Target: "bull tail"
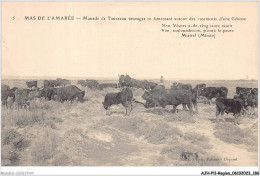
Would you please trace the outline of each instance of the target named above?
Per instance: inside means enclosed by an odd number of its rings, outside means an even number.
[[[145,106],[145,104],[141,102],[134,99],[133,98],[133,102],[141,104],[144,106]]]

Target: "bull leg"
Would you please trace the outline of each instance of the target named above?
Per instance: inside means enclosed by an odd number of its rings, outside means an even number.
[[[217,105],[216,108],[216,119],[218,123],[219,121],[218,116],[219,116],[221,111],[219,107]]]
[[[111,114],[110,109],[110,105],[108,108],[108,114],[110,117]]]
[[[208,102],[210,106],[212,102],[211,103],[211,99],[208,99]]]
[[[183,103],[182,106],[183,106],[183,110],[185,110],[186,112],[187,108],[186,104]]]
[[[133,109],[133,105],[132,102],[130,102],[131,109],[130,113]]]
[[[192,108],[192,104],[190,103],[187,104],[189,111],[189,112],[191,115],[193,111]]]
[[[224,107],[222,107],[221,111],[222,121],[225,122],[224,113]]]
[[[4,108],[7,109],[8,109],[7,105],[7,101],[8,100],[4,101]]]
[[[106,115],[110,116],[110,106],[109,106],[106,111]]]
[[[198,114],[197,101],[193,101],[193,103],[196,113]]]
[[[173,105],[173,112],[172,110],[173,114],[176,112],[176,107],[178,106]]]
[[[235,116],[234,123],[234,125],[238,125],[238,116],[239,118],[238,114],[233,115]]]
[[[125,108],[125,114],[124,114],[126,117],[127,113],[127,105]]]
[[[130,101],[129,100],[128,105],[129,111],[128,109],[128,114],[129,116],[133,108],[132,102]]]

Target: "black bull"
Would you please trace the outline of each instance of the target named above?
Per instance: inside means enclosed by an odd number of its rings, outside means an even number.
[[[68,101],[72,101],[76,99],[77,97],[79,101],[83,101],[83,98],[85,94],[85,91],[80,90],[79,88],[73,85],[70,86],[58,88],[56,90],[58,98],[58,100],[62,102],[68,100]]]
[[[181,104],[184,106],[185,105],[187,105],[189,109],[190,112],[192,112],[192,104],[193,104],[197,112],[197,105],[196,96],[195,98],[191,91],[187,90],[181,90],[163,89],[159,89],[157,90],[152,90],[148,92],[145,92],[142,98],[146,100],[146,107],[149,107],[152,103],[156,105],[158,105],[164,108],[167,106],[165,105],[173,105],[173,114],[176,110],[176,107]]]
[[[201,90],[199,88],[198,92],[198,96],[202,96],[206,97],[209,102],[209,104],[211,103],[211,99],[214,98],[218,98],[220,97],[227,98],[228,90],[226,87],[207,87]]]

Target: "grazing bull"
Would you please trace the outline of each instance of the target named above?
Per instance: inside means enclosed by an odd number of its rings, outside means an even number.
[[[223,115],[225,111],[227,114],[232,112],[235,117],[235,125],[239,123],[237,122],[238,118],[238,115],[239,117],[242,109],[242,105],[240,101],[235,99],[232,99],[224,98],[221,97],[216,99],[216,117],[218,122],[218,116],[221,112],[221,115]],[[223,117],[223,121],[225,121],[224,117],[222,116]]]
[[[103,90],[105,88],[117,88],[117,84],[115,83],[102,83],[104,84],[99,84],[98,87],[99,90]]]
[[[82,102],[83,100],[84,95],[85,97],[85,91],[80,90],[77,86],[73,85],[69,85],[71,86],[61,87],[56,89],[56,93],[54,94],[57,94],[58,100],[61,102],[67,101],[71,101],[71,102],[77,98],[78,98],[78,100]]]
[[[56,88],[52,87],[44,87],[41,91],[40,96],[45,98],[45,100],[52,100],[57,93]]]
[[[171,87],[171,89],[178,90],[191,90],[192,89],[192,85],[191,84],[187,84],[177,83],[175,81]]]
[[[157,104],[164,108],[167,106],[165,105],[173,105],[173,114],[176,110],[176,107],[181,104],[186,104],[188,107],[190,112],[192,112],[192,95],[191,91],[186,90],[182,90],[164,89],[158,89],[156,90],[147,91],[143,94],[142,98],[147,102],[145,107],[148,108],[151,103],[153,104]]]
[[[37,81],[26,81],[27,88],[33,88],[33,87],[37,88]]]
[[[44,87],[55,87],[60,86],[60,83],[56,80],[44,80]]]
[[[39,89],[35,90],[27,89],[19,89],[19,88],[15,90],[15,101],[17,104],[17,108],[18,110],[24,106],[28,108],[30,104],[29,101],[35,98],[39,98],[40,97],[40,93]]]
[[[150,89],[154,89],[158,84],[153,82],[148,81],[149,87]]]
[[[227,97],[228,89],[225,87],[207,87],[203,89],[198,91],[198,96],[202,96],[206,97],[209,103],[210,105],[211,103],[212,98],[216,98],[221,97],[225,98]]]
[[[87,78],[86,83],[86,85],[89,89],[96,90],[100,87],[97,86],[99,86],[99,82],[95,80],[88,80]]]
[[[161,89],[165,89],[165,86],[163,85],[157,85],[152,89],[154,90]]]
[[[65,87],[63,86],[71,85],[71,82],[69,80],[65,79],[57,78],[56,81],[57,81],[59,85]]]
[[[114,93],[110,93],[106,94],[103,104],[105,110],[108,110],[108,115],[112,115],[110,113],[110,107],[113,105],[122,104],[125,108],[125,115],[130,115],[130,113],[132,109],[133,93],[131,89],[129,88],[123,88],[121,92]]]
[[[245,94],[243,95],[248,94],[251,92],[252,88],[238,87],[236,87],[236,93],[237,95],[241,94]]]
[[[83,87],[87,87],[87,82],[84,80],[78,80],[77,83],[78,84],[82,86]]]

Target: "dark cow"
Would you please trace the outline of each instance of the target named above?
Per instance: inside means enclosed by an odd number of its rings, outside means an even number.
[[[100,87],[97,86],[99,86],[99,82],[95,80],[91,80],[87,79],[86,81],[86,85],[89,89],[96,90]]]
[[[134,88],[139,88],[137,86],[137,82],[138,80],[131,78],[131,86]]]
[[[189,84],[175,83],[177,82],[173,83],[173,86],[172,84],[171,89],[180,90],[191,90],[192,89],[192,85],[190,84]]]
[[[236,94],[239,95],[243,95],[247,100],[247,106],[245,107],[251,106],[249,107],[254,107],[258,105],[258,88],[250,88],[240,87],[236,87]]]
[[[80,90],[77,86],[73,85],[69,85],[71,86],[61,87],[56,89],[57,95],[57,99],[61,102],[67,101],[71,101],[71,102],[77,98],[78,98],[78,100],[82,102],[83,100],[84,95],[85,97],[85,91]]]
[[[176,107],[180,104],[186,104],[188,107],[190,112],[192,112],[192,95],[191,91],[186,90],[182,90],[164,89],[159,89],[155,90],[147,91],[143,94],[142,98],[148,102],[147,104],[146,102],[146,107],[149,107],[149,103],[154,102],[152,103],[157,104],[164,108],[167,106],[165,105],[173,105],[173,114],[176,110]]]
[[[246,94],[247,102],[247,106],[253,107],[257,107],[258,105],[258,90],[256,89],[252,89],[250,93],[247,95]]]
[[[206,97],[209,103],[210,105],[211,103],[212,98],[216,98],[221,97],[225,98],[227,97],[228,89],[225,87],[207,87],[203,89],[198,91],[198,96],[202,96]]]
[[[8,85],[2,84],[1,85],[1,97],[2,105],[7,108],[7,100],[10,94],[10,87]]]
[[[153,82],[148,81],[149,87],[150,89],[154,89],[158,84]]]
[[[150,86],[149,81],[145,80],[141,81],[143,82],[144,88],[146,90],[150,90]]]
[[[171,87],[172,90],[187,90],[191,92],[192,96],[192,104],[193,104],[196,111],[198,113],[197,105],[197,101],[198,93],[196,86],[193,90],[191,84],[187,84],[177,83],[175,81]],[[183,103],[182,106],[183,104],[183,109],[186,110],[187,110],[186,104]]]
[[[30,104],[29,101],[35,99],[33,98],[37,98],[40,97],[40,93],[39,89],[34,90],[28,89],[19,89],[19,88],[15,90],[15,101],[17,104],[17,108],[18,110],[24,106],[28,108]]]
[[[56,80],[44,80],[44,87],[55,87],[60,86],[60,83]]]
[[[53,100],[54,96],[55,94],[56,96],[57,92],[56,88],[52,87],[44,87],[41,91],[40,96],[45,98],[45,100]]]
[[[121,92],[114,93],[110,93],[106,94],[103,104],[105,110],[108,110],[108,115],[110,115],[110,107],[113,105],[122,104],[125,108],[125,115],[130,115],[130,113],[132,109],[133,93],[131,89],[129,88],[123,88]]]
[[[243,95],[248,94],[251,92],[252,88],[238,87],[236,87],[236,94],[240,95],[238,94],[245,94]]]
[[[71,82],[69,80],[65,79],[57,78],[56,80],[60,86],[72,85],[71,84]]]
[[[206,86],[206,84],[197,84],[195,87],[195,89],[199,90],[200,88],[201,90],[204,89]]]
[[[163,85],[157,85],[152,89],[154,90],[161,89],[165,89],[165,86]]]
[[[18,88],[14,87],[11,89],[10,88],[8,85],[2,84],[1,85],[1,97],[2,105],[7,108],[7,101],[8,97],[12,97],[13,101],[15,101],[15,90]]]
[[[37,88],[37,81],[26,81],[27,88],[33,88],[33,87]]]
[[[117,88],[117,84],[115,83],[101,83],[103,84],[99,84],[98,87],[99,90],[103,90],[105,88]]]
[[[206,84],[197,84],[194,89],[195,90],[197,91],[198,99],[202,99],[206,98],[202,96],[199,96],[199,92],[201,92],[205,87],[206,89]]]
[[[233,114],[235,117],[235,122],[233,123],[238,124],[237,120],[240,115],[242,109],[242,105],[240,101],[235,99],[232,99],[224,98],[221,97],[216,99],[216,117],[218,122],[218,116],[221,112],[221,115],[223,115],[225,111],[228,115],[228,113],[233,113]],[[224,117],[222,116],[223,117],[223,121],[225,121]]]
[[[77,83],[78,84],[82,86],[83,87],[87,87],[87,82],[84,80],[78,80]]]
[[[119,85],[120,89],[122,87],[133,87],[131,77],[130,76],[126,74],[127,75],[120,75],[119,78]]]
[[[233,99],[239,101],[242,106],[242,108],[241,113],[242,111],[244,115],[246,113],[246,109],[245,109],[247,106],[248,101],[247,100],[248,97],[242,94],[238,94],[240,95],[235,95]]]

